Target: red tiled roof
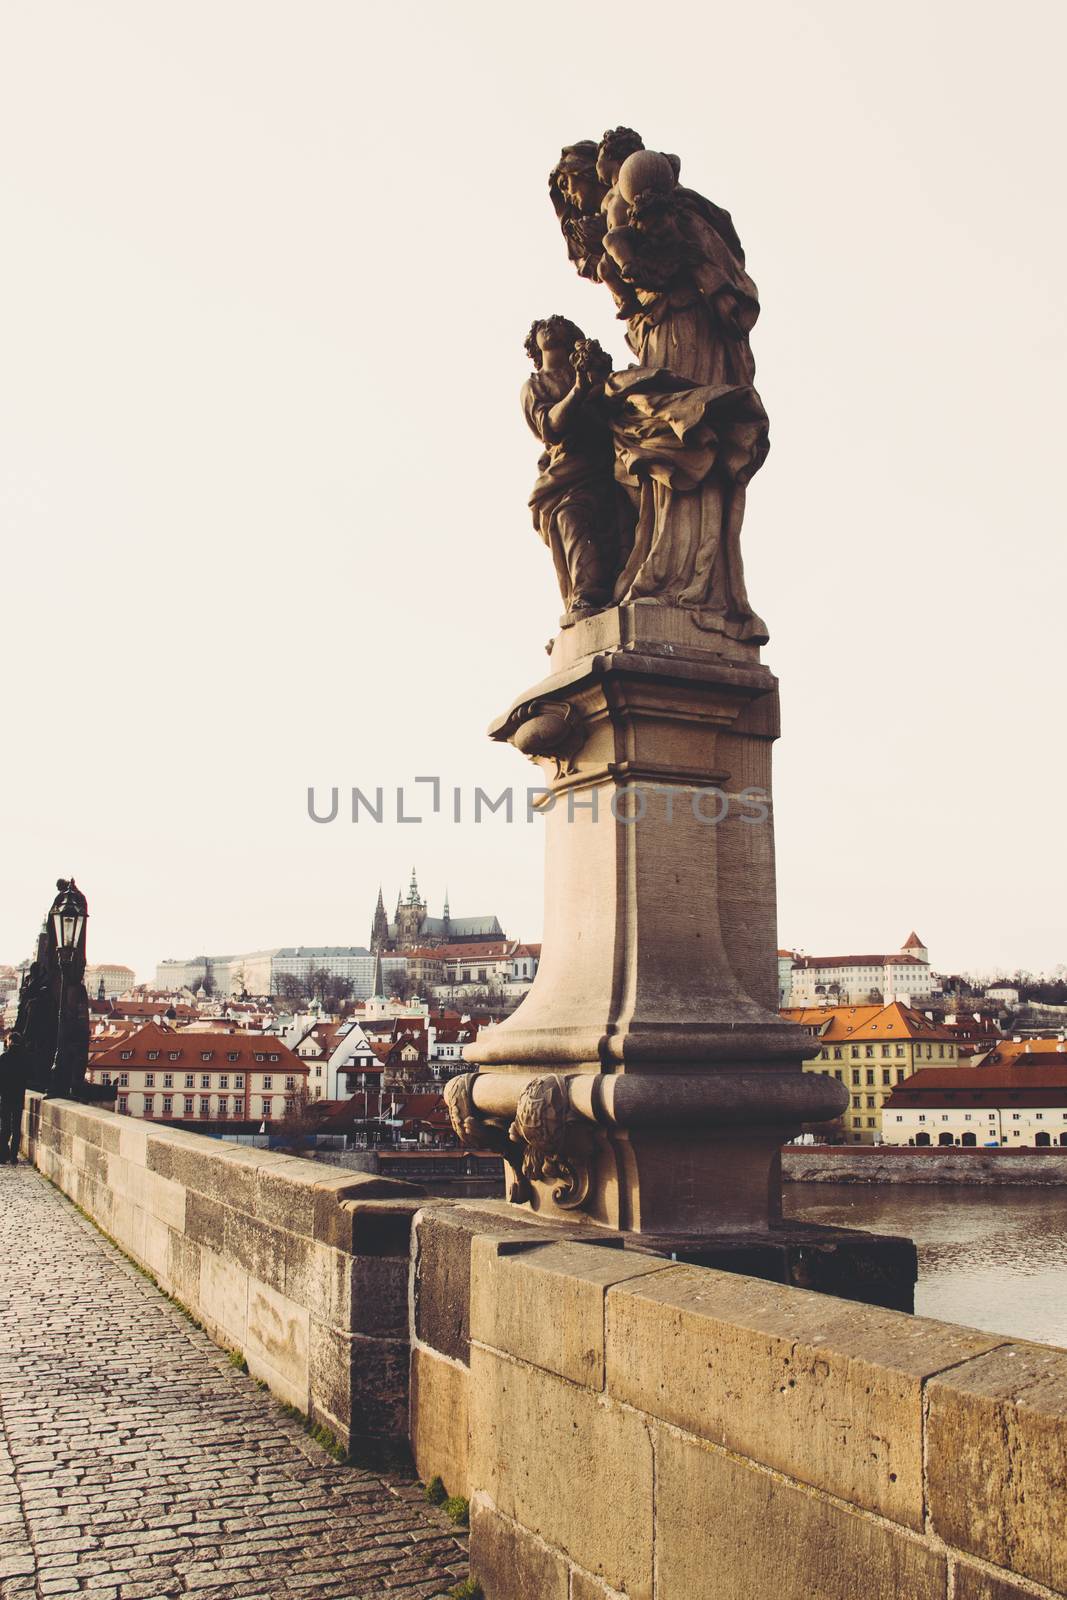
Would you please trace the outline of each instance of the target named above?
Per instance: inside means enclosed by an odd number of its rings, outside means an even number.
[[[159,1051],[158,1062],[169,1061],[174,1054],[186,1066],[201,1062],[203,1053],[210,1050],[225,1065],[235,1070],[253,1070],[267,1065],[271,1054],[279,1058],[268,1063],[271,1068],[290,1073],[309,1073],[308,1063],[296,1056],[282,1041],[271,1035],[253,1035],[225,1032],[192,1031],[176,1032],[150,1023],[92,1058],[92,1070],[156,1068],[156,1061],[149,1061],[148,1051]],[[229,1055],[237,1055],[237,1062],[227,1061]],[[123,1060],[123,1053],[132,1051],[130,1058]]]

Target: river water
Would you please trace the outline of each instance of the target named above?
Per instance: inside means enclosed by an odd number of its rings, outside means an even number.
[[[910,1236],[918,1247],[919,1269],[915,1310],[919,1314],[1029,1340],[1067,1347],[1067,1187],[1043,1189],[922,1186],[877,1186],[786,1183],[783,1191],[786,1214],[809,1221]]]

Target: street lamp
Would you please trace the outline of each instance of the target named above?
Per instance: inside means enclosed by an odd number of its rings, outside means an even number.
[[[62,965],[68,966],[78,947],[87,916],[87,911],[84,899],[76,890],[76,884],[71,880],[60,880],[61,892],[54,903],[50,913],[59,957]]]
[[[88,914],[86,901],[72,879],[57,881],[58,894],[50,911],[50,916],[59,965],[60,985],[55,1048],[51,1078],[51,1092],[69,1092],[72,1086],[67,1080],[62,1062],[63,1030],[68,973],[79,948]]]

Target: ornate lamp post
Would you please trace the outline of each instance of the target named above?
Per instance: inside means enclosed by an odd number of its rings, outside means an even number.
[[[51,1074],[50,1092],[63,1095],[72,1092],[74,1075],[64,1057],[65,1049],[71,1041],[63,1035],[68,1005],[68,988],[74,983],[80,985],[84,966],[84,941],[88,913],[86,899],[72,879],[57,881],[57,894],[49,913],[49,918],[59,974],[59,984],[55,1048]]]

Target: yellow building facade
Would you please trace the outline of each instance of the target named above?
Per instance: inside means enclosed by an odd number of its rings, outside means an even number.
[[[894,1088],[921,1067],[959,1067],[958,1042],[952,1031],[913,1008],[895,1002],[886,1006],[784,1008],[781,1015],[803,1027],[819,1045],[819,1054],[805,1063],[805,1070],[835,1077],[849,1088],[850,1103],[841,1120],[848,1143],[874,1144],[882,1140],[882,1107]]]

